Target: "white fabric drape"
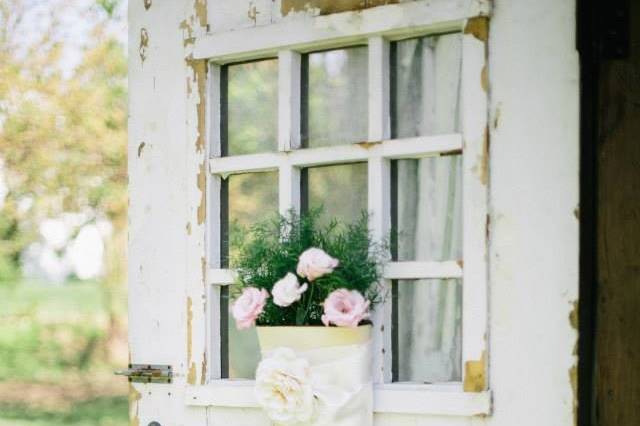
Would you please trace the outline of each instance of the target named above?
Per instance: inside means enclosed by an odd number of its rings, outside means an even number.
[[[462,259],[461,155],[398,161],[398,230],[400,234],[398,252],[399,260],[420,260],[437,261]],[[457,280],[418,280],[411,282],[400,282],[398,290],[398,344],[398,381],[436,382],[460,380],[461,376],[460,360],[461,354],[461,282]],[[453,133],[459,130],[459,97],[461,54],[461,39],[459,33],[398,43],[397,89],[398,93],[397,133],[399,137]]]
[[[310,377],[315,398],[315,407],[313,421],[303,426],[373,426],[373,386],[371,376],[372,349],[371,340],[361,344],[334,346],[302,351],[294,351],[298,357],[306,359],[310,366]],[[263,357],[269,357],[270,351],[263,354]]]

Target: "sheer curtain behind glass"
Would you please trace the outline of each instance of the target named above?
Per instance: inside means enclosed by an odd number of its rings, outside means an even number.
[[[462,216],[461,155],[418,159],[396,160],[397,192],[396,205],[398,240],[397,258],[401,261],[437,261],[462,259]],[[460,280],[416,280],[396,282],[397,314],[397,381],[430,382],[461,381],[461,324],[462,284]],[[461,38],[458,33],[403,41],[395,43],[395,93],[394,136],[398,138],[459,132]]]

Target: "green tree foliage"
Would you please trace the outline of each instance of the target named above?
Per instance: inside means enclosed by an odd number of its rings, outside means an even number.
[[[39,5],[33,0],[0,0],[0,160],[7,191],[0,210],[0,279],[10,277],[18,264],[21,250],[36,237],[37,225],[43,218],[57,216],[64,212],[84,212],[92,218],[107,218],[113,223],[116,236],[124,232],[126,224],[126,183],[127,66],[124,46],[108,33],[107,27],[118,2],[102,0],[85,11],[95,25],[86,41],[79,64],[71,70],[65,70],[62,61],[69,39],[61,36],[65,29],[61,19],[69,6],[62,1],[58,7],[50,7],[51,16],[39,21],[40,27],[34,31],[34,19],[26,19],[29,9]]]

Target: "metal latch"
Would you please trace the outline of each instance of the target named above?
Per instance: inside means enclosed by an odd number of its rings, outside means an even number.
[[[168,365],[132,364],[129,364],[128,369],[117,371],[114,374],[128,377],[129,382],[142,383],[172,383],[172,367]]]

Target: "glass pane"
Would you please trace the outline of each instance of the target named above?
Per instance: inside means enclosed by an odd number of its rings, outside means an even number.
[[[227,122],[226,149],[225,155],[238,155],[277,150],[278,79],[278,63],[276,59],[253,62],[226,66],[227,80],[227,109],[226,118]]]
[[[459,129],[459,110],[461,59],[461,34],[446,34],[402,41],[394,44],[393,63],[394,87],[392,111],[394,137],[400,138],[449,133],[456,133]]]
[[[417,159],[395,160],[393,166],[393,175],[395,191],[393,227],[398,231],[396,258],[401,261],[437,261],[462,259],[462,155],[457,155]]]
[[[308,207],[312,209],[323,206],[323,216],[328,220],[336,218],[345,223],[350,223],[357,219],[362,212],[367,210],[367,163],[362,163],[317,167],[310,168],[305,170],[306,176],[303,182],[307,187],[308,195]]]
[[[394,381],[405,381],[425,383],[460,381],[462,376],[461,371],[461,346],[462,288],[461,280],[453,279],[444,280],[412,280],[395,282],[393,291],[394,325],[393,329],[394,347]]]
[[[319,147],[366,141],[368,129],[368,59],[366,47],[354,47],[352,48],[313,53],[305,56],[306,78],[306,105],[303,105],[303,117],[302,136],[304,145],[310,147]]]
[[[260,349],[258,341],[257,332],[255,326],[245,330],[238,330],[235,324],[235,320],[230,315],[229,319],[228,338],[229,363],[228,378],[235,379],[255,379],[255,371],[260,360]],[[229,304],[229,312],[231,306]]]
[[[266,218],[270,214],[276,215],[278,208],[278,177],[277,172],[263,172],[235,175],[230,176],[227,181],[228,223],[228,234],[229,248],[232,260],[242,234],[239,230]],[[260,358],[260,353],[255,328],[241,331],[237,330],[235,321],[229,316],[228,325],[228,378],[254,378],[255,370]],[[232,301],[237,296],[232,287],[230,291]]]

